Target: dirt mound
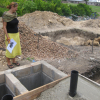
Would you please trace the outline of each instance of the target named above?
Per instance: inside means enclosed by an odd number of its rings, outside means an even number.
[[[85,27],[98,28],[100,28],[100,20],[98,19],[90,19],[92,20],[85,21],[80,24],[84,27]]]
[[[22,53],[24,56],[25,57],[33,57],[38,60],[45,59],[50,58],[48,59],[53,58],[60,58],[68,56],[66,57],[70,58],[70,55],[68,55],[68,48],[66,47],[64,47],[56,43],[49,40],[45,39],[41,36],[39,38],[39,44],[38,41],[38,35],[30,29],[23,23],[20,23],[19,26],[19,31],[21,34],[21,41]],[[4,35],[3,29],[0,29],[0,48],[5,48],[5,44]],[[38,49],[37,47],[38,45]]]
[[[71,19],[61,16],[60,16],[56,13],[55,13],[48,11],[35,11],[35,12],[23,15],[23,16],[18,18],[20,22],[21,21],[25,22],[25,24],[30,28],[34,30],[36,29],[40,30],[38,29],[46,29],[51,28],[49,29],[54,28],[58,27],[57,28],[59,27],[68,26],[74,23],[73,22]]]
[[[83,45],[85,40],[84,38],[77,36],[73,37],[75,38],[69,38],[63,37],[59,40],[56,40],[56,42],[65,44],[66,45]]]

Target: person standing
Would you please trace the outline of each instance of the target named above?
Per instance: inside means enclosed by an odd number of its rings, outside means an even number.
[[[11,4],[6,7],[10,10],[9,11],[4,12],[2,17],[3,23],[3,29],[5,34],[5,38],[6,50],[6,55],[5,53],[7,61],[7,65],[9,68],[13,68],[13,65],[12,64],[14,64],[18,66],[20,66],[20,64],[15,60],[16,56],[21,55],[21,51],[20,40],[20,35],[18,31],[18,24],[19,22],[17,18],[17,11],[16,13],[18,6],[19,5],[15,2],[12,2]],[[8,44],[10,43],[10,39],[12,39],[17,43],[14,48],[12,52],[11,54],[7,49]],[[12,59],[12,63],[11,62],[10,60]]]

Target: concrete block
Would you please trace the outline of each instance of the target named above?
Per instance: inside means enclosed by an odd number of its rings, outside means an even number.
[[[42,65],[40,61],[33,63],[31,63],[32,69],[32,73],[35,73],[41,71],[41,67]]]
[[[68,75],[64,73],[57,69],[51,65],[44,61],[41,61],[42,65],[42,69],[45,74],[49,76],[54,80],[56,80],[67,76]]]
[[[43,64],[42,65],[43,73],[44,73],[50,77],[53,78],[52,73],[52,69]]]
[[[32,73],[36,73],[41,71],[42,69],[41,68],[42,64],[37,64],[39,65],[32,66]]]
[[[14,69],[12,73],[16,76],[15,77],[19,78],[18,79],[25,76],[29,75],[31,73],[32,67],[30,65],[30,67],[27,65],[23,65],[25,66],[22,66],[18,69],[14,71]]]
[[[16,96],[22,94],[26,92],[28,92],[28,90],[19,82],[17,82],[13,85],[15,85],[15,92]]]
[[[5,74],[6,83],[7,85],[14,94],[15,94],[15,85],[14,84],[19,81],[13,74]]]
[[[1,73],[0,71],[0,84],[3,83],[5,83],[5,75],[3,70]]]

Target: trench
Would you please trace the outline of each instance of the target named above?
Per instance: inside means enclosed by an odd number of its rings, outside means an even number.
[[[71,29],[67,30],[60,30],[48,32],[41,33],[41,35],[55,42],[60,43],[67,45],[80,45],[80,46],[84,45],[85,42],[89,40],[92,40],[100,36],[100,35],[96,34],[92,33],[94,32],[89,32],[84,30],[78,29]]]
[[[100,64],[93,67],[93,68],[84,73],[81,74],[88,78],[100,84]]]
[[[42,36],[46,37],[46,38],[58,43],[64,46],[68,46],[67,47],[78,52],[83,52],[83,50],[81,49],[86,48],[87,50],[87,46],[85,46],[86,41],[90,40],[94,40],[94,39],[99,37],[100,35],[98,34],[92,33],[94,32],[89,32],[84,30],[78,29],[70,29],[68,30],[61,30],[50,32],[41,33]],[[96,82],[100,83],[100,63],[96,64],[95,63],[91,69],[86,71],[87,72],[85,72],[81,74],[92,80]]]

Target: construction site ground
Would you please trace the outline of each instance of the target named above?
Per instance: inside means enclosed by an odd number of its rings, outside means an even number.
[[[23,16],[18,18],[20,22],[19,29],[20,34],[21,32],[21,40],[22,50],[22,54],[21,58],[17,58],[17,59],[21,65],[27,64],[33,62],[26,59],[29,58],[33,58],[35,61],[44,60],[50,64],[54,66],[58,69],[62,71],[67,74],[71,73],[71,70],[76,70],[80,73],[84,75],[87,75],[87,77],[91,78],[92,75],[93,77],[94,71],[93,69],[91,73],[90,73],[91,69],[95,68],[100,68],[100,62],[99,64],[100,58],[100,46],[93,46],[93,53],[92,51],[92,47],[91,45],[87,46],[83,45],[84,46],[78,45],[64,45],[63,43],[59,43],[51,41],[49,38],[50,37],[41,36],[39,44],[38,43],[38,37],[37,33],[43,33],[58,30],[62,30],[76,29],[80,29],[84,31],[93,32],[93,34],[100,34],[100,19],[75,22],[70,19],[60,16],[55,13],[49,12],[43,12],[37,11],[30,14],[27,14]],[[3,57],[3,61],[2,58],[3,52],[6,52],[4,51],[2,51],[0,61],[0,71],[1,71],[9,69],[5,60],[4,55]],[[100,76],[97,72],[97,76],[99,77],[95,77],[93,80],[99,83],[100,83]],[[4,40],[3,38],[0,42],[2,42],[2,45],[1,43],[0,48],[5,48]],[[2,33],[3,35],[3,29],[0,29],[0,34]],[[35,35],[28,36],[29,33],[33,33]],[[0,28],[2,28],[2,21],[1,21],[0,22]],[[29,43],[29,40],[31,45],[28,45],[27,40]],[[90,74],[86,74],[88,71]],[[32,45],[35,45],[33,48]],[[0,17],[0,21],[1,19]],[[38,45],[38,49],[37,47]]]

